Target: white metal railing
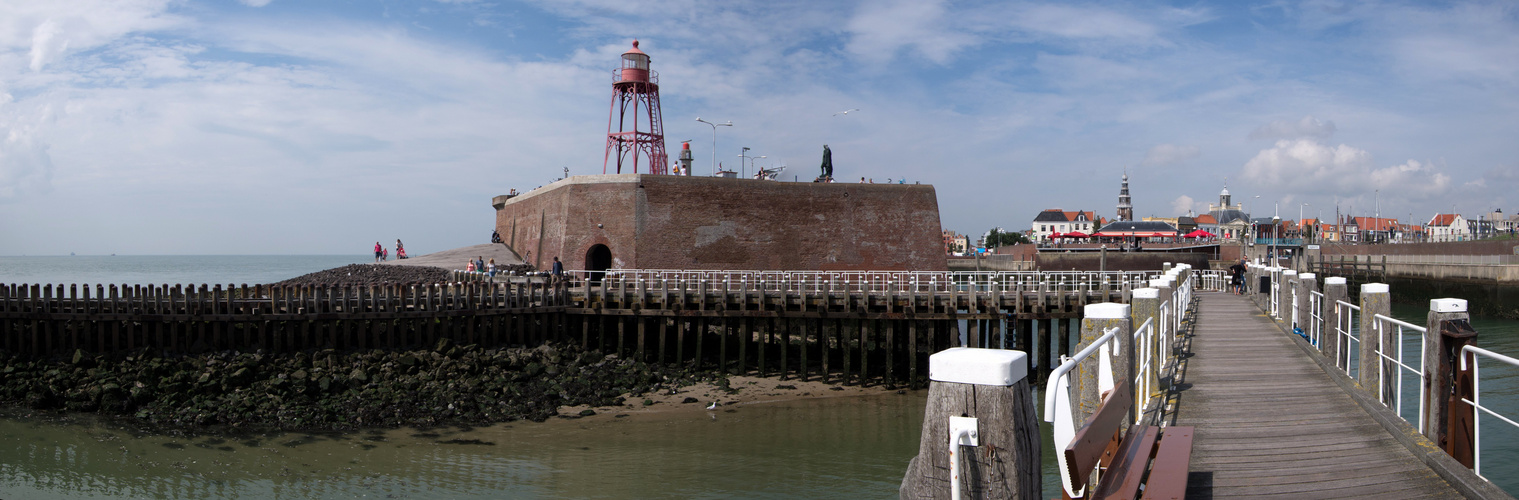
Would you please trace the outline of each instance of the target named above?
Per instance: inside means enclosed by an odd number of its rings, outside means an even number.
[[[1279,306],[1279,296],[1281,288],[1280,277],[1279,273],[1272,271],[1272,275],[1270,281],[1269,310],[1270,314],[1273,318],[1281,318],[1281,314]]]
[[[1225,291],[1229,285],[1231,278],[1227,271],[1223,270],[1194,270],[1193,272],[1199,277],[1198,284],[1200,290],[1207,291]]]
[[[1099,395],[1115,388],[1111,358],[1119,353],[1119,344],[1115,341],[1119,329],[1115,327],[1104,330],[1103,335],[1072,357],[1062,359],[1062,364],[1049,375],[1045,393],[1044,420],[1053,424],[1052,432],[1056,449],[1063,450],[1074,438],[1077,427],[1072,408],[1070,373],[1081,362],[1099,352],[1097,384]],[[1073,498],[1082,497],[1084,485],[1075,485],[1063,452],[1056,452],[1063,488]]]
[[[901,293],[958,293],[986,295],[1024,291],[1042,291],[1054,293],[1093,293],[1106,288],[1111,291],[1118,290],[1127,285],[1131,288],[1138,287],[1157,274],[1149,272],[1027,272],[1017,271],[995,272],[920,272],[902,271],[880,272],[754,271],[644,270],[614,269],[606,271],[602,281],[604,287],[615,288],[642,283],[653,290],[694,291],[703,286],[712,291],[717,283],[722,283],[722,290],[734,292],[821,293],[832,292],[878,294]]]
[[[1427,431],[1424,414],[1425,392],[1424,381],[1428,376],[1422,371],[1424,345],[1423,338],[1426,333],[1426,328],[1376,313],[1373,317],[1373,333],[1377,339],[1385,338],[1385,333],[1392,329],[1396,333],[1393,343],[1396,347],[1396,353],[1388,353],[1386,343],[1377,342],[1376,356],[1383,362],[1384,367],[1391,363],[1396,366],[1395,377],[1391,377],[1384,371],[1379,376],[1378,400],[1402,417],[1404,374],[1411,373],[1419,377],[1418,384],[1418,404],[1417,429],[1422,433]],[[1403,339],[1405,330],[1418,332],[1420,336],[1420,345],[1419,366],[1411,366],[1403,362],[1404,354],[1404,344]],[[1392,389],[1391,395],[1392,401],[1388,401],[1389,395],[1388,389]],[[1389,377],[1396,380],[1389,381]]]
[[[1347,375],[1353,377],[1358,376],[1360,360],[1351,354],[1358,352],[1360,340],[1357,335],[1358,323],[1356,316],[1360,313],[1360,306],[1337,300],[1335,305],[1337,313],[1337,322],[1334,333],[1340,338],[1338,343],[1343,354],[1343,362],[1337,359],[1337,364],[1343,367]]]
[[[1309,318],[1308,327],[1304,332],[1309,338],[1311,345],[1322,349],[1322,338],[1324,302],[1325,298],[1324,294],[1320,292],[1310,290],[1309,297],[1309,307],[1308,312]]]
[[[1500,414],[1492,409],[1481,405],[1481,387],[1480,362],[1476,355],[1485,356],[1519,369],[1519,359],[1500,354],[1471,345],[1467,345],[1463,347],[1460,361],[1462,370],[1466,370],[1468,354],[1473,355],[1470,369],[1473,377],[1473,394],[1470,400],[1463,398],[1462,400],[1477,410],[1488,414],[1518,429],[1519,423],[1512,418]],[[1480,412],[1474,417],[1474,448],[1473,452],[1474,462],[1473,470],[1478,476],[1482,476],[1482,437]]]

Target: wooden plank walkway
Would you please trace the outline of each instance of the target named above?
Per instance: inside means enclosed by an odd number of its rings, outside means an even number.
[[[1350,398],[1334,381],[1246,298],[1225,293],[1201,293],[1196,328],[1184,345],[1190,353],[1178,366],[1175,412],[1167,416],[1177,425],[1196,426],[1187,498],[1241,497],[1264,498],[1462,498],[1460,494],[1398,442]]]

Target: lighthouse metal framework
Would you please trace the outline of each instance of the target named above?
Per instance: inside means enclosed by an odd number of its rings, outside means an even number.
[[[630,50],[622,54],[622,67],[615,70],[603,173],[622,173],[626,164],[632,173],[638,173],[641,156],[648,165],[647,172],[653,174],[667,174],[668,164],[662,127],[657,73],[649,69],[649,56],[638,48],[639,42],[635,39]],[[609,172],[612,166],[615,156],[615,170]]]

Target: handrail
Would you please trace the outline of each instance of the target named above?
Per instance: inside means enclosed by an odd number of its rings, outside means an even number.
[[[1100,393],[1106,390],[1111,390],[1114,386],[1112,365],[1110,351],[1117,351],[1118,343],[1114,341],[1120,328],[1114,327],[1104,330],[1101,336],[1071,358],[1063,358],[1063,363],[1049,374],[1045,395],[1045,409],[1043,413],[1045,421],[1053,424],[1052,432],[1056,447],[1061,448],[1075,438],[1076,426],[1071,409],[1070,386],[1069,373],[1080,363],[1095,353],[1100,353],[1097,379]],[[1065,462],[1065,453],[1056,452],[1063,488],[1073,498],[1081,497],[1085,485],[1076,486],[1070,476],[1070,469]],[[1106,348],[1109,344],[1113,345],[1111,349]]]
[[[1473,356],[1471,369],[1473,377],[1473,394],[1472,399],[1461,398],[1462,400],[1474,408],[1497,418],[1516,428],[1519,428],[1519,422],[1504,416],[1480,404],[1481,398],[1481,390],[1480,365],[1477,359]],[[1460,358],[1460,367],[1463,371],[1467,369],[1467,353],[1486,356],[1519,369],[1519,359],[1500,354],[1472,345],[1464,345]],[[1481,418],[1473,418],[1474,431],[1473,470],[1479,477],[1483,477],[1481,470]]]
[[[1348,377],[1358,375],[1362,363],[1357,356],[1355,360],[1356,372],[1351,373],[1352,353],[1359,352],[1360,339],[1356,336],[1357,332],[1353,330],[1358,324],[1354,319],[1354,315],[1360,313],[1360,306],[1337,299],[1336,303],[1337,313],[1336,335],[1343,337],[1341,344],[1344,355],[1343,367]],[[1351,349],[1353,342],[1356,348]]]
[[[1397,352],[1395,357],[1384,351],[1385,346],[1379,341],[1376,355],[1385,362],[1390,362],[1403,369],[1396,371],[1396,386],[1393,395],[1395,401],[1390,403],[1386,400],[1389,381],[1386,372],[1379,378],[1378,399],[1385,405],[1392,407],[1397,415],[1402,416],[1402,400],[1403,376],[1405,371],[1417,374],[1420,378],[1419,388],[1417,428],[1421,433],[1427,431],[1425,419],[1425,381],[1427,377],[1422,365],[1425,343],[1422,338],[1427,334],[1427,328],[1413,324],[1380,314],[1374,314],[1373,324],[1379,339],[1385,331],[1386,324],[1390,323],[1397,327],[1395,343],[1397,347]],[[1405,328],[1420,333],[1420,367],[1416,368],[1403,363],[1403,332]]]

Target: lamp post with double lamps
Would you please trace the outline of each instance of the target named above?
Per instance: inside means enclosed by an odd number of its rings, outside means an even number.
[[[707,124],[712,127],[713,133],[713,149],[712,174],[715,176],[717,172],[717,141],[716,126],[725,126],[729,127],[733,126],[731,120],[724,123],[715,123],[704,120],[697,116],[696,121]]]

